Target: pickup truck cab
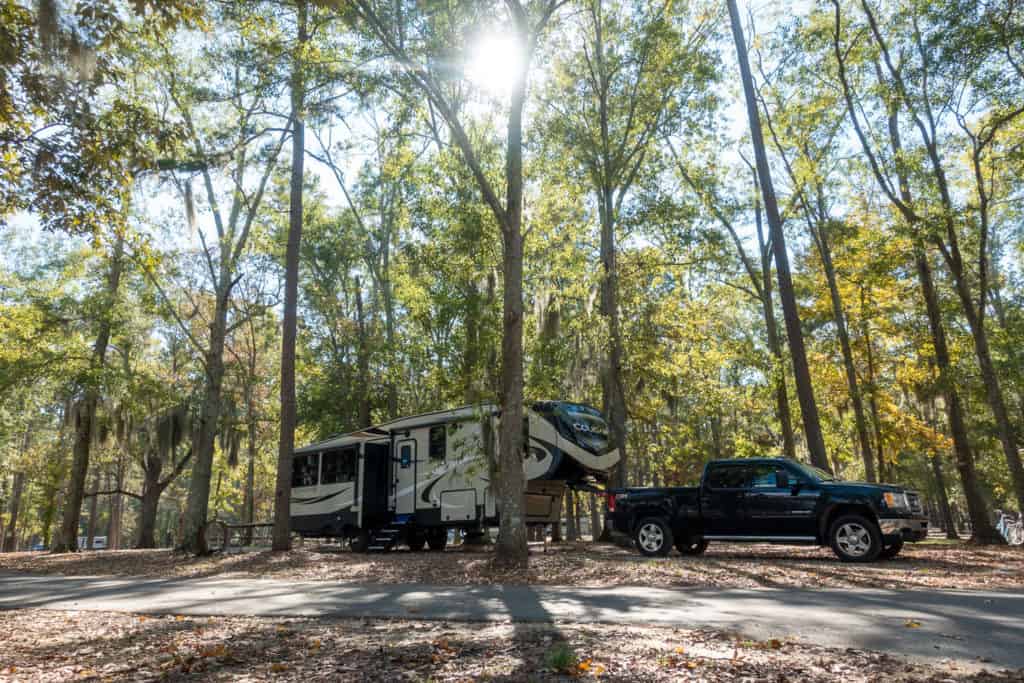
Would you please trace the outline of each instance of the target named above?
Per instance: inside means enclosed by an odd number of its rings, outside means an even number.
[[[631,535],[639,552],[649,556],[666,556],[674,545],[683,555],[702,554],[710,541],[829,545],[842,561],[865,562],[897,556],[905,543],[925,540],[928,528],[919,495],[900,486],[840,481],[828,472],[785,458],[715,460],[706,464],[699,487],[611,489],[607,497],[607,512],[615,531]]]

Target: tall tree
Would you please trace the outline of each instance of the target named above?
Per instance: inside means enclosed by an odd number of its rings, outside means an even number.
[[[862,125],[847,68],[848,54],[842,43],[842,12],[838,0],[834,0],[834,27],[832,35],[832,47],[849,119],[875,180],[887,199],[898,211],[911,233],[914,265],[918,276],[932,339],[940,386],[943,396],[953,444],[955,459],[972,525],[972,536],[983,543],[999,539],[989,518],[981,490],[969,442],[962,399],[957,388],[932,265],[927,253],[923,225],[911,190],[909,171],[902,161],[904,155],[899,126],[899,108],[890,103],[883,103],[895,182],[889,176]]]
[[[305,0],[296,0],[297,32],[290,85],[291,103],[292,139],[289,222],[285,260],[285,296],[283,316],[281,366],[281,422],[275,495],[273,538],[273,550],[290,550],[290,498],[296,414],[295,371],[299,261],[303,217],[304,139],[304,109],[305,105],[304,52],[308,38],[307,30],[308,8]]]
[[[262,204],[265,191],[290,128],[290,121],[283,127],[266,116],[279,90],[279,75],[261,66],[265,45],[246,34],[247,24],[231,10],[221,17],[230,30],[212,40],[200,64],[188,64],[168,50],[160,79],[173,108],[167,113],[172,124],[182,127],[185,140],[180,158],[162,164],[177,172],[173,176],[184,205],[185,223],[200,238],[202,266],[209,290],[189,303],[198,316],[207,308],[206,335],[197,335],[179,311],[182,301],[170,298],[151,269],[146,270],[201,362],[205,379],[181,547],[198,555],[208,550],[205,536],[214,453],[223,408],[224,355],[226,338],[246,319],[233,307],[233,292],[245,272],[245,262],[253,227]],[[208,238],[209,226],[199,223],[192,191],[192,175],[198,175],[204,190],[205,208],[213,222],[213,244]],[[222,211],[218,186],[221,179],[230,185],[228,211]],[[207,106],[220,106],[223,119],[198,117],[197,111]],[[226,95],[214,94],[206,85],[219,74]],[[230,63],[227,73],[211,74],[210,64]],[[227,130],[218,129],[231,122]],[[185,288],[179,292],[191,296]]]
[[[619,293],[618,241],[624,204],[641,176],[655,165],[658,141],[665,132],[679,125],[687,114],[695,122],[708,107],[707,87],[715,72],[706,46],[714,17],[695,7],[667,2],[641,3],[586,0],[577,16],[573,41],[583,43],[561,63],[561,74],[548,103],[552,129],[585,170],[587,183],[594,197],[600,228],[601,312],[607,323],[607,342],[602,381],[603,401],[609,425],[611,445],[619,449],[620,459],[613,482],[624,487],[629,466],[626,439],[627,406],[623,373],[624,359]]]
[[[115,323],[115,309],[120,288],[125,259],[125,239],[123,233],[118,233],[110,247],[106,284],[98,309],[97,334],[93,345],[88,376],[82,380],[82,395],[74,410],[74,422],[75,430],[72,465],[67,487],[60,535],[53,547],[53,552],[72,552],[76,550],[82,504],[89,465],[90,451],[95,438],[96,415],[101,396],[100,378],[103,372],[111,336]]]
[[[832,469],[823,440],[793,285],[785,239],[767,156],[743,30],[735,0],[727,0],[733,34],[742,81],[757,170],[776,266],[781,301],[806,441],[811,461],[814,465],[827,471]]]
[[[552,16],[568,0],[536,0],[525,5],[517,0],[505,0],[508,22],[505,29],[511,37],[517,60],[515,72],[511,74],[506,135],[504,203],[480,162],[478,149],[471,140],[461,115],[452,105],[444,85],[448,75],[432,72],[428,60],[434,56],[413,53],[424,48],[422,43],[414,44],[408,30],[413,24],[400,5],[395,11],[370,0],[354,0],[354,8],[362,26],[399,65],[412,84],[421,91],[448,127],[501,231],[503,251],[503,313],[501,419],[497,468],[497,499],[500,509],[500,528],[496,559],[511,566],[525,566],[528,561],[522,459],[523,445],[523,404],[523,114],[531,65],[538,43]],[[481,8],[478,17],[486,15],[488,8]],[[458,16],[457,21],[461,23],[467,18]]]

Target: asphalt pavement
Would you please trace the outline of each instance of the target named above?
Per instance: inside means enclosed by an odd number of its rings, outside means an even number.
[[[252,578],[171,579],[49,576],[0,573],[0,610],[25,608],[216,616],[395,618],[461,621],[491,621],[650,624],[729,630],[758,640],[792,638],[828,646],[883,651],[921,660],[951,659],[999,668],[1024,669],[1024,594],[1017,592],[770,588],[746,589],[625,587],[593,588],[522,586],[441,586],[299,582]]]

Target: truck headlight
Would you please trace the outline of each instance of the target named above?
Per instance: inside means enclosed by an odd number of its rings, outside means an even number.
[[[886,492],[882,495],[887,508],[897,510],[910,510],[909,502],[905,493],[901,492]]]

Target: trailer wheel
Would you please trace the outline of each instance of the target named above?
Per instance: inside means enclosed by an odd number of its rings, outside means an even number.
[[[349,538],[349,547],[353,552],[362,553],[367,552],[370,541],[370,533],[366,530],[358,530],[354,535]]]
[[[427,540],[426,535],[421,531],[408,531],[406,542],[412,552],[419,552],[423,550]]]
[[[436,528],[428,531],[426,537],[426,542],[431,551],[443,551],[447,544],[447,529],[443,528]]]
[[[708,541],[702,538],[696,537],[687,537],[676,541],[675,546],[679,553],[685,556],[690,555],[695,556],[703,554],[708,546]]]
[[[634,535],[636,547],[643,555],[651,557],[659,556],[663,557],[667,555],[673,546],[673,534],[666,521],[658,517],[649,517],[643,519],[637,524]]]

